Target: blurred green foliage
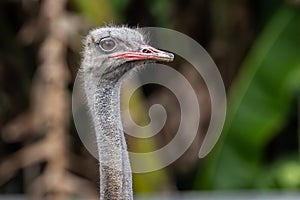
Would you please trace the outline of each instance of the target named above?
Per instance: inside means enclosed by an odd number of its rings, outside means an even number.
[[[133,173],[133,188],[135,193],[153,193],[162,189],[162,186],[167,185],[169,180],[168,179],[167,172],[164,168],[159,170],[147,173]],[[143,98],[141,90],[136,90],[132,96],[126,98],[130,98],[130,112],[131,116],[137,124],[148,124],[149,122],[148,116],[146,115],[147,111],[145,109],[146,105],[143,104]],[[149,138],[134,140],[132,138],[130,151],[135,152],[149,152],[153,151],[157,149],[157,145],[156,140],[152,137]],[[153,156],[152,158],[144,161],[144,165],[153,165],[153,163],[160,163],[162,158]],[[129,83],[123,85],[122,94],[123,98],[131,93],[125,92],[131,87],[135,87]],[[150,135],[152,130],[150,129],[145,130],[137,133],[144,136]],[[121,105],[123,103],[121,99]]]
[[[156,20],[157,24],[157,26],[162,26],[166,27],[170,26],[170,18],[173,7],[171,1],[169,0],[152,0],[150,4],[150,2],[148,2],[150,9],[151,14],[153,15]]]
[[[104,22],[109,23],[113,22],[111,20],[115,18],[115,12],[113,11],[109,2],[105,0],[87,0],[89,1],[83,0],[72,0],[72,2],[77,9],[86,20],[94,26],[98,25],[103,25]]]
[[[271,141],[285,125],[287,122],[287,117],[292,108],[293,100],[299,98],[300,84],[300,13],[298,9],[284,5],[272,18],[256,41],[251,51],[244,62],[240,71],[231,89],[229,96],[229,100],[228,113],[224,130],[221,137],[221,141],[217,145],[217,149],[209,159],[206,167],[207,173],[198,178],[196,187],[202,184],[206,184],[205,188],[218,189],[267,188],[271,187],[284,188],[299,188],[299,175],[300,167],[299,158],[290,153],[288,155],[279,156],[278,161],[270,162],[267,161],[266,148]],[[294,137],[297,141],[297,132]]]
[[[111,0],[110,3],[115,11],[115,12],[119,14],[119,16],[123,16],[125,15],[126,7],[127,9],[129,2],[130,4],[130,0]]]

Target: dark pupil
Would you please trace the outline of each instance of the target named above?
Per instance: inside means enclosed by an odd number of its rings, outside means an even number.
[[[101,48],[107,51],[112,50],[115,46],[115,42],[111,39],[103,39],[105,40],[101,40],[100,43]]]

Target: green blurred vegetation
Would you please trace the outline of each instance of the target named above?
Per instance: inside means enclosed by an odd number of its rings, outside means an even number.
[[[101,25],[107,21],[115,17],[115,12],[112,10],[111,5],[108,1],[104,0],[88,0],[90,1],[82,0],[72,0],[72,2],[77,10],[79,11],[84,18],[94,26]],[[120,6],[118,3],[116,6]]]
[[[241,69],[230,90],[228,112],[226,123],[221,140],[217,146],[217,149],[211,157],[207,164],[208,173],[197,180],[200,185],[205,180],[203,184],[208,184],[208,188],[217,189],[276,188],[300,188],[300,182],[299,175],[300,169],[299,155],[297,157],[297,151],[291,151],[288,146],[293,144],[285,143],[290,152],[280,152],[278,157],[268,160],[267,148],[270,143],[285,126],[289,121],[289,115],[293,113],[299,99],[300,85],[300,28],[299,24],[300,20],[300,14],[299,10],[288,6],[282,6],[272,17],[256,41],[244,62]],[[296,131],[288,133],[294,140],[294,145],[299,139]]]

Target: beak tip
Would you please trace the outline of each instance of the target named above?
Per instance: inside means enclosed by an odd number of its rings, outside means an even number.
[[[169,53],[168,51],[167,55],[168,54],[170,61],[168,62],[172,62],[174,59],[174,54],[173,53]]]

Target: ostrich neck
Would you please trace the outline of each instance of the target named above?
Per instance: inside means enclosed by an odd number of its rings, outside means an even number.
[[[132,199],[132,182],[131,171],[125,138],[121,121],[120,110],[120,81],[118,82],[98,78],[92,78],[92,83],[85,83],[89,85],[87,91],[93,91],[88,96],[88,102],[91,109],[92,116],[96,134],[100,167],[100,199],[122,199],[127,200]]]

